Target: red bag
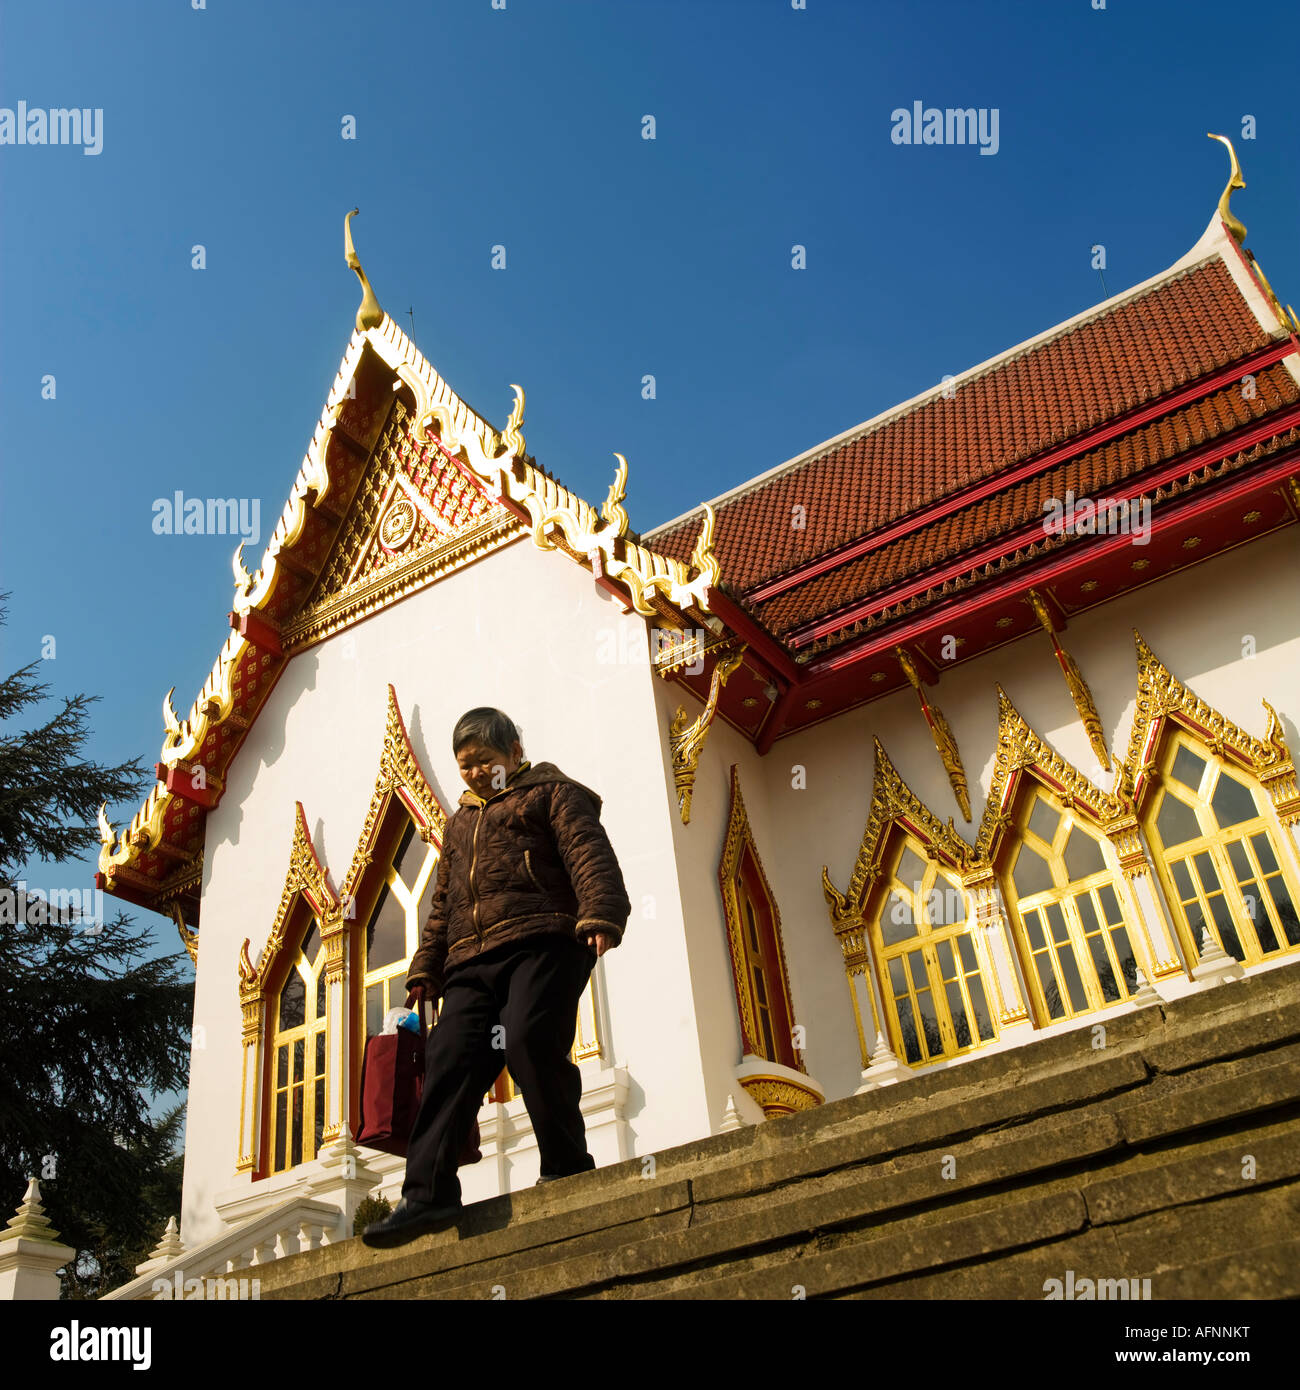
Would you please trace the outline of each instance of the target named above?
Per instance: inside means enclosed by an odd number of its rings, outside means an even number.
[[[427,1032],[422,1004],[417,1010],[420,1023],[419,1036],[400,1026],[394,1034],[384,1034],[368,1038],[363,1056],[361,1083],[361,1121],[356,1140],[358,1144],[405,1157],[421,1098],[425,1073],[425,1051]],[[479,1124],[476,1116],[458,1160],[458,1167],[481,1161]]]

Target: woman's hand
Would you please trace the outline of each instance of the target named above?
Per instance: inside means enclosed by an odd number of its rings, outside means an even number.
[[[598,958],[613,945],[612,934],[601,931],[590,931],[585,934],[586,944],[595,950]]]

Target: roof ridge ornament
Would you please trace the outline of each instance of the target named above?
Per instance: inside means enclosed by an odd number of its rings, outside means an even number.
[[[383,322],[385,315],[363,270],[355,250],[350,230],[350,218],[355,215],[359,215],[359,208],[355,208],[345,216],[345,262],[357,274],[364,291],[362,302],[358,308],[355,321],[356,330],[360,332],[379,327]]]

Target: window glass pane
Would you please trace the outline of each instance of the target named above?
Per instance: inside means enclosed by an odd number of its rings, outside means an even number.
[[[1245,883],[1252,879],[1254,874],[1244,843],[1240,841],[1233,841],[1226,846],[1232,867],[1239,883]]]
[[[1045,906],[1052,938],[1057,944],[1064,944],[1068,942],[1069,936],[1061,906],[1057,903],[1050,903]]]
[[[945,940],[936,944],[936,952],[940,965],[942,979],[947,980],[954,978],[956,973],[953,954],[950,942]]]
[[[320,943],[317,931],[317,924],[313,918],[302,944],[302,953],[305,960],[310,963],[314,962]]]
[[[1171,872],[1180,901],[1185,903],[1195,896],[1195,892],[1190,873],[1186,861],[1180,860],[1169,865]]]
[[[303,1091],[301,1087],[295,1087],[292,1092],[292,1111],[290,1124],[291,1132],[290,1162],[293,1167],[302,1162],[303,1131]]]
[[[886,898],[880,921],[883,942],[887,945],[895,944],[915,936],[916,930],[910,905],[891,889]]]
[[[287,1092],[280,1091],[276,1099],[276,1118],[275,1129],[276,1137],[274,1171],[282,1171],[285,1166],[287,1130]]]
[[[301,1025],[305,1020],[305,986],[296,968],[292,968],[281,991],[279,1013],[279,1029],[284,1030]]]
[[[942,1039],[931,993],[928,988],[917,994],[917,1006],[920,1012],[927,1051],[930,1057],[942,1054],[944,1050]]]
[[[976,974],[969,977],[967,981],[971,997],[972,1008],[975,1014],[977,1029],[981,1041],[993,1039],[994,1035],[991,1017],[980,977]]]
[[[1259,814],[1249,789],[1226,771],[1221,771],[1211,804],[1220,826],[1225,827],[1237,824],[1243,821],[1256,818]]]
[[[388,985],[389,992],[388,1003],[388,1008],[404,1008],[407,994],[403,975],[400,974],[391,978]]]
[[[1058,959],[1066,984],[1073,1010],[1077,1013],[1088,1009],[1087,998],[1080,977],[1072,946],[1066,944],[1058,948]]]
[[[1215,925],[1218,929],[1223,949],[1241,963],[1245,958],[1244,951],[1231,918],[1231,914],[1224,896],[1220,893],[1210,898],[1209,902]]]
[[[1087,939],[1087,944],[1089,948],[1104,1002],[1111,1003],[1121,998],[1121,993],[1115,979],[1105,947],[1104,937],[1100,933]]]
[[[1097,891],[1101,900],[1104,917],[1107,923],[1113,925],[1122,922],[1123,917],[1115,891],[1110,883],[1099,884]]]
[[[366,989],[366,1029],[368,1037],[379,1035],[385,1010],[383,1006],[383,985],[372,985]]]
[[[1065,1011],[1060,997],[1050,951],[1045,950],[1034,955],[1034,959],[1048,1012],[1050,1019],[1056,1019],[1064,1016]]]
[[[1196,755],[1185,745],[1180,745],[1171,769],[1171,776],[1195,793],[1198,789],[1207,763],[1202,758]]]
[[[745,914],[749,931],[750,947],[753,952],[761,955],[761,949],[752,904],[747,897],[744,901]]]
[[[1045,944],[1044,940],[1040,914],[1038,910],[1031,910],[1024,917],[1026,931],[1033,951],[1041,950]]]
[[[386,884],[367,929],[367,946],[366,967],[368,971],[403,960],[406,956],[406,913],[404,907]]]
[[[1019,848],[1012,873],[1017,898],[1023,899],[1052,888],[1054,884],[1049,864],[1027,843],[1022,842]]]
[[[1135,957],[1125,928],[1121,926],[1110,933],[1116,953],[1127,994],[1133,994],[1137,988],[1137,967]]]
[[[418,880],[419,874],[429,847],[415,832],[414,822],[408,821],[393,861],[397,874],[407,886],[413,888]]]
[[[1105,862],[1098,841],[1076,824],[1071,830],[1065,846],[1064,857],[1066,868],[1071,880],[1075,881],[1106,870]]]
[[[956,941],[960,955],[963,970],[968,973],[976,969],[976,959],[969,933],[963,933],[956,937]]]
[[[1280,876],[1271,880],[1269,885],[1286,938],[1291,945],[1300,944],[1300,920],[1297,916],[1297,910]]]
[[[971,1041],[968,1021],[960,987],[955,981],[945,985],[947,999],[957,1047],[961,1048],[969,1046]]]
[[[754,970],[754,991],[759,1003],[765,1006],[768,1004],[763,974],[760,970]]]
[[[326,979],[324,970],[322,970],[317,982],[316,1001],[316,1017],[320,1018],[324,1016],[326,1009]]]
[[[1100,929],[1091,895],[1086,891],[1075,896],[1074,900],[1082,921],[1084,931],[1086,935],[1096,932]]]
[[[1270,874],[1276,872],[1278,867],[1267,834],[1259,833],[1251,837],[1251,842],[1264,874]]]
[[[1221,891],[1217,872],[1207,851],[1194,855],[1194,862],[1198,878],[1207,897],[1217,892]]]
[[[896,1000],[899,1015],[900,1031],[906,1060],[910,1063],[920,1062],[922,1056],[918,1040],[911,1003],[907,996]]]
[[[315,1093],[315,1106],[313,1144],[313,1154],[319,1151],[323,1133],[325,1114],[324,1080],[316,1082]]]
[[[914,990],[929,989],[929,980],[922,952],[918,950],[908,953],[908,960],[912,986]]]
[[[305,1047],[303,1039],[298,1039],[293,1044],[293,1071],[292,1078],[294,1083],[300,1083],[304,1078]]]
[[[1183,843],[1200,836],[1202,832],[1193,810],[1167,790],[1162,793],[1162,805],[1156,821],[1157,830],[1163,844],[1168,847]]]
[[[277,1086],[282,1088],[288,1084],[288,1046],[280,1046],[277,1050]]]
[[[1268,954],[1280,949],[1269,903],[1255,896],[1255,886],[1252,882],[1245,898],[1247,911],[1251,918],[1259,943],[1261,953]]]
[[[776,1047],[774,1042],[769,1013],[766,1009],[760,1009],[759,1014],[766,1050],[764,1054],[765,1058],[770,1061],[775,1061],[777,1057]]]
[[[965,921],[966,914],[962,894],[958,888],[941,875],[937,878],[927,901],[927,911],[930,923],[934,926],[951,925]]]
[[[1028,822],[1028,828],[1036,834],[1050,846],[1053,842],[1060,822],[1060,814],[1043,796],[1037,795]]]
[[[895,997],[907,994],[907,984],[901,957],[894,957],[888,963],[891,984]]]
[[[318,1079],[324,1076],[326,1064],[326,1035],[323,1029],[316,1033],[315,1058],[315,1075]]]
[[[919,895],[925,872],[925,863],[911,848],[905,845],[901,854],[895,876],[898,881]]]

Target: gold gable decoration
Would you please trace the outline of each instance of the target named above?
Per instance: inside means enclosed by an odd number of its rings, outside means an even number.
[[[277,912],[266,943],[256,964],[249,957],[250,938],[244,938],[236,964],[242,1017],[242,1042],[244,1062],[240,1112],[240,1141],[236,1172],[255,1170],[259,1157],[262,1066],[268,986],[281,952],[298,946],[286,947],[286,935],[296,901],[301,900],[320,926],[323,940],[328,922],[337,920],[339,901],[330,886],[311,839],[301,801],[294,804],[294,824],[288,867]]]
[[[1268,792],[1282,824],[1300,823],[1300,794],[1294,762],[1282,734],[1281,725],[1275,710],[1265,699],[1261,701],[1268,716],[1265,737],[1256,739],[1189,690],[1160,662],[1137,630],[1133,629],[1138,659],[1138,687],[1134,718],[1125,765],[1121,771],[1119,789],[1126,802],[1141,803],[1153,779],[1153,771],[1166,722],[1173,720],[1201,739],[1214,754],[1227,757],[1253,774]]]
[[[388,807],[396,800],[411,818],[423,842],[441,845],[445,834],[447,816],[427,780],[411,745],[393,685],[387,685],[387,713],[378,771],[362,827],[340,892],[341,912],[345,917],[350,906],[355,903],[362,878],[372,862],[373,852],[383,829]]]
[[[868,819],[846,891],[842,895],[831,882],[827,866],[823,865],[822,884],[835,932],[845,952],[846,965],[850,964],[851,942],[854,965],[860,969],[866,960],[861,934],[864,926],[862,914],[869,892],[879,876],[889,829],[897,821],[922,844],[929,858],[935,858],[962,876],[973,868],[973,849],[956,830],[951,817],[945,826],[903,781],[878,738],[873,738],[875,772]]]

